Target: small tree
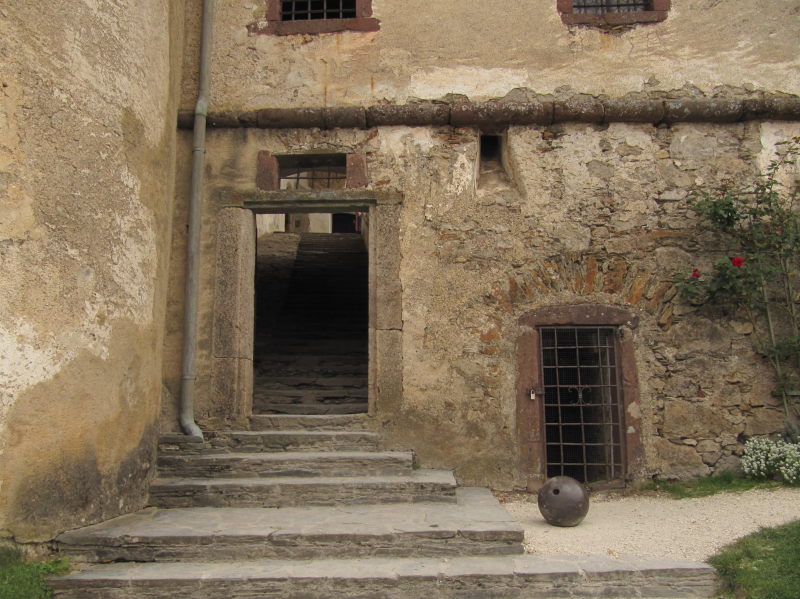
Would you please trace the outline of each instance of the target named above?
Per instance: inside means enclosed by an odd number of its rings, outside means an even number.
[[[715,188],[699,188],[689,195],[690,206],[711,229],[721,232],[730,243],[732,254],[716,262],[711,273],[706,275],[695,268],[688,278],[682,276],[681,293],[693,303],[717,305],[727,310],[744,310],[755,324],[760,320],[766,327],[767,337],[756,349],[770,361],[778,380],[774,393],[782,398],[787,431],[792,436],[797,436],[798,407],[797,403],[800,368],[800,264],[800,214],[798,210],[798,188],[796,179],[789,185],[781,183],[781,175],[796,167],[800,149],[800,136],[778,144],[778,152],[764,173],[757,176],[755,181],[744,184],[729,182]]]

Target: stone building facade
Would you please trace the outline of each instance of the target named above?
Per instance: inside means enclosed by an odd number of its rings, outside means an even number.
[[[732,0],[659,0],[633,16],[578,17],[572,3],[553,0],[508,3],[376,0],[355,2],[356,17],[308,23],[282,22],[275,0],[216,0],[201,237],[195,417],[203,430],[241,425],[252,408],[255,213],[283,214],[315,205],[320,212],[363,211],[370,260],[369,415],[388,447],[414,449],[421,466],[453,469],[460,482],[508,489],[536,486],[547,474],[544,356],[561,331],[601,330],[590,347],[613,347],[620,414],[615,478],[688,477],[734,468],[745,437],[783,429],[780,404],[771,394],[771,371],[754,350],[757,328],[681,302],[673,280],[676,270],[708,267],[716,258],[685,199],[691,187],[754,176],[772,159],[778,141],[800,134],[800,85],[796,44],[800,2]],[[0,45],[0,250],[5,274],[0,285],[0,391],[0,532],[21,541],[45,540],[64,529],[131,511],[145,504],[158,431],[178,430],[186,233],[202,2],[153,0],[135,7],[74,1],[60,3],[56,14],[20,1],[0,9],[0,26],[10,33]],[[329,194],[280,192],[268,186],[270,156],[341,154],[360,172],[360,184]]]

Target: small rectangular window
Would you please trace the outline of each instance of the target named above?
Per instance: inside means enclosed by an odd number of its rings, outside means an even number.
[[[281,5],[281,21],[288,21],[307,20],[320,19],[332,19],[357,18],[356,0],[282,0]]]
[[[293,155],[277,156],[279,168],[280,189],[291,190],[345,189],[347,175],[346,154],[315,154],[313,155]]]
[[[266,19],[250,23],[247,28],[250,35],[284,35],[332,33],[348,31],[355,32],[373,32],[379,30],[379,21],[372,17],[372,0],[267,0],[267,10]]]
[[[614,13],[637,12],[652,10],[651,4],[651,0],[573,0],[573,14],[593,14]]]
[[[584,25],[600,27],[611,27],[652,23],[656,23],[666,19],[670,8],[670,0],[556,0],[557,9],[561,16],[563,23],[567,25]]]

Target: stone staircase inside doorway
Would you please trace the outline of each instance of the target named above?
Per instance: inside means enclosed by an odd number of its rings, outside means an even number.
[[[342,414],[367,412],[368,273],[366,248],[360,234],[301,233],[294,258],[286,263],[283,275],[289,279],[284,293],[271,293],[265,288],[269,283],[265,276],[256,297],[274,295],[260,300],[254,359],[254,412],[259,413],[292,414]],[[267,252],[259,256],[260,268],[264,270],[275,257]]]

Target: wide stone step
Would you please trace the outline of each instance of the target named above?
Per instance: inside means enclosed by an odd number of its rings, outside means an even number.
[[[421,503],[401,505],[358,505],[333,507],[241,508],[182,508],[170,509],[150,508],[102,523],[61,534],[57,539],[58,551],[76,561],[174,561],[191,560],[214,561],[270,558],[287,559],[312,559],[334,556],[338,558],[387,556],[500,555],[522,554],[523,531],[486,489],[458,489],[456,503]]]
[[[258,357],[259,361],[264,365],[273,364],[277,364],[293,366],[299,370],[311,366],[318,366],[322,365],[332,368],[331,373],[336,374],[337,368],[358,367],[366,367],[367,362],[364,354],[360,352],[353,353],[327,352],[322,352],[312,355],[305,354],[300,356],[290,356],[276,349],[270,352],[266,352]]]
[[[329,404],[316,403],[287,404],[273,403],[265,401],[254,402],[254,412],[257,414],[316,415],[331,415],[360,414],[368,412],[368,405],[367,401],[343,403],[333,403]]]
[[[368,392],[367,388],[328,388],[308,389],[272,388],[254,385],[253,394],[253,401],[256,405],[261,403],[280,404],[302,404],[307,403],[340,404],[367,400]]]
[[[277,351],[289,340],[298,339],[310,342],[320,339],[342,339],[359,340],[366,343],[367,336],[366,325],[360,329],[354,329],[351,322],[340,323],[327,320],[316,325],[308,322],[300,323],[279,323],[266,332],[269,336],[266,343],[261,339],[256,339],[256,345],[263,347],[267,347],[271,344]]]
[[[335,365],[322,362],[318,362],[314,364],[307,364],[304,368],[299,366],[294,366],[289,363],[279,364],[261,362],[256,364],[254,370],[255,376],[260,378],[277,377],[303,376],[320,378],[340,373],[344,375],[356,377],[367,377],[368,368],[365,359],[359,363],[338,369]],[[341,371],[346,369],[346,373]]]
[[[367,376],[314,376],[312,373],[304,376],[300,375],[272,376],[268,377],[258,376],[254,378],[254,386],[265,388],[269,385],[269,388],[280,389],[349,389],[353,388],[358,389],[364,389],[367,385]]]
[[[686,561],[643,559],[615,560],[607,557],[549,558],[528,555],[499,557],[395,558],[304,560],[259,560],[240,562],[119,563],[95,566],[50,581],[55,589],[55,598],[114,599],[190,597],[194,599],[267,598],[294,599],[417,599],[424,597],[443,599],[549,599],[569,597],[618,598],[622,597],[655,598],[707,598],[714,595],[715,571],[706,564]]]
[[[365,424],[366,414],[320,415],[295,415],[273,414],[257,414],[250,417],[250,426],[252,430],[325,430],[329,431],[362,429]]]
[[[368,407],[367,401],[360,401],[358,402],[335,404],[271,404],[267,402],[261,402],[254,406],[254,410],[258,415],[283,414],[297,414],[308,415],[323,414],[327,415],[342,414],[366,414]]]
[[[380,437],[375,433],[366,431],[249,430],[247,431],[208,431],[205,436],[205,442],[199,448],[197,443],[187,442],[185,435],[163,435],[159,440],[159,450],[162,455],[173,455],[177,453],[188,455],[206,453],[236,452],[355,451],[377,451]]]
[[[292,507],[306,505],[320,505],[398,503],[440,501],[454,502],[456,484],[452,473],[447,471],[420,470],[401,476],[375,476],[289,477],[222,479],[164,478],[156,479],[150,487],[150,504],[159,507]]]
[[[413,458],[411,452],[343,451],[310,451],[292,452],[287,451],[271,453],[224,453],[187,455],[182,453],[173,455],[163,454],[158,457],[158,475],[165,477],[211,477],[215,478],[278,477],[348,476],[382,474],[400,475],[409,472],[412,467]]]
[[[364,355],[367,351],[367,342],[366,337],[358,339],[349,339],[329,338],[325,339],[299,338],[293,340],[277,343],[273,341],[272,346],[276,352],[292,354],[315,355],[329,354],[338,355],[344,354],[354,356]]]

